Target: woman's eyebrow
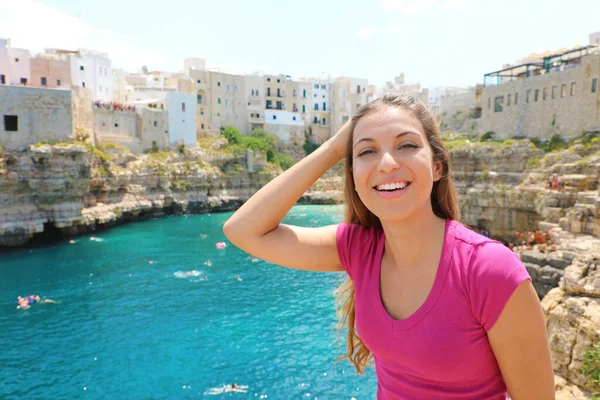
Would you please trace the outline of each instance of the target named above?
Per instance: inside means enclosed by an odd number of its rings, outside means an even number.
[[[354,147],[355,147],[360,143],[364,141],[372,142],[374,139],[369,137],[365,137],[360,139],[355,143]],[[396,137],[396,139],[409,134],[418,135],[417,133],[410,131],[404,131],[406,132],[399,133]]]

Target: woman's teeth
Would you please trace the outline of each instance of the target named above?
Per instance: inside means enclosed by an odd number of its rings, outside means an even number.
[[[378,185],[374,188],[379,191],[392,191],[400,189],[400,190],[405,188],[411,183],[409,182],[398,182],[394,183]]]

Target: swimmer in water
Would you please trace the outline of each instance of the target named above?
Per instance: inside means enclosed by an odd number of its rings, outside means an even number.
[[[259,261],[259,259],[255,257],[251,256],[248,258],[250,258],[251,262],[255,262]]]
[[[242,278],[238,275],[236,275],[235,278],[237,281],[242,281]]]
[[[149,264],[153,264],[153,261],[149,260],[147,260],[148,265]]]
[[[208,277],[206,276],[203,277],[199,280],[204,281],[208,281]]]
[[[209,260],[208,260],[204,262],[204,265],[208,266],[212,266],[212,262]]]
[[[74,244],[77,242],[74,240],[70,240],[69,242],[70,244]]]
[[[43,298],[45,299],[41,299],[39,295],[36,294],[25,297],[18,296],[17,300],[18,306],[15,308],[20,309],[27,309],[29,308],[31,304],[38,303],[57,303],[56,301],[49,299]]]

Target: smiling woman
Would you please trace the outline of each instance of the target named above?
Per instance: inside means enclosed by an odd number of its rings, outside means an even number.
[[[311,154],[264,187],[236,212],[224,226],[225,235],[236,245],[260,258],[286,267],[317,271],[346,271],[349,278],[337,291],[341,328],[347,328],[347,358],[361,374],[373,359],[378,379],[377,399],[505,399],[508,391],[513,399],[554,399],[553,374],[541,307],[527,272],[516,255],[500,243],[480,235],[461,224],[458,201],[451,178],[448,156],[432,116],[426,107],[412,96],[399,93],[389,93],[361,108],[339,132]],[[305,228],[280,224],[283,218],[302,194],[326,171],[344,156],[346,160],[344,196],[346,204],[345,223],[321,228]]]

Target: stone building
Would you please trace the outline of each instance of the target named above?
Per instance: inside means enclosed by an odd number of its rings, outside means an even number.
[[[444,94],[438,101],[437,108],[437,112],[433,114],[437,122],[452,130],[463,131],[469,129],[464,125],[469,121],[476,124],[475,120],[481,117],[481,96],[483,89],[482,84],[475,87],[465,88]],[[432,108],[432,103],[429,107]]]
[[[330,135],[334,135],[345,122],[349,120],[352,115],[363,105],[367,103],[367,91],[368,81],[363,79],[344,77],[339,77],[332,82],[331,89],[331,120]]]
[[[39,54],[35,57],[30,59],[31,79],[30,86],[54,88],[70,89],[72,87],[71,72],[71,63],[67,58],[52,54]]]
[[[282,110],[265,110],[265,122],[264,129],[268,132],[275,135],[279,140],[279,150],[293,158],[298,160],[304,156],[304,151],[302,146],[305,140],[304,136],[305,126],[301,113]]]
[[[67,142],[73,137],[72,98],[72,91],[8,85],[0,85],[0,133],[0,145],[5,149],[18,149],[39,142]]]
[[[514,66],[485,75],[485,86],[482,96],[482,116],[479,122],[479,133],[492,131],[497,139],[519,136],[536,137],[546,140],[557,134],[566,138],[577,136],[590,131],[600,131],[600,93],[598,89],[600,76],[600,45],[591,45],[563,53],[545,57],[541,63],[533,63]]]

